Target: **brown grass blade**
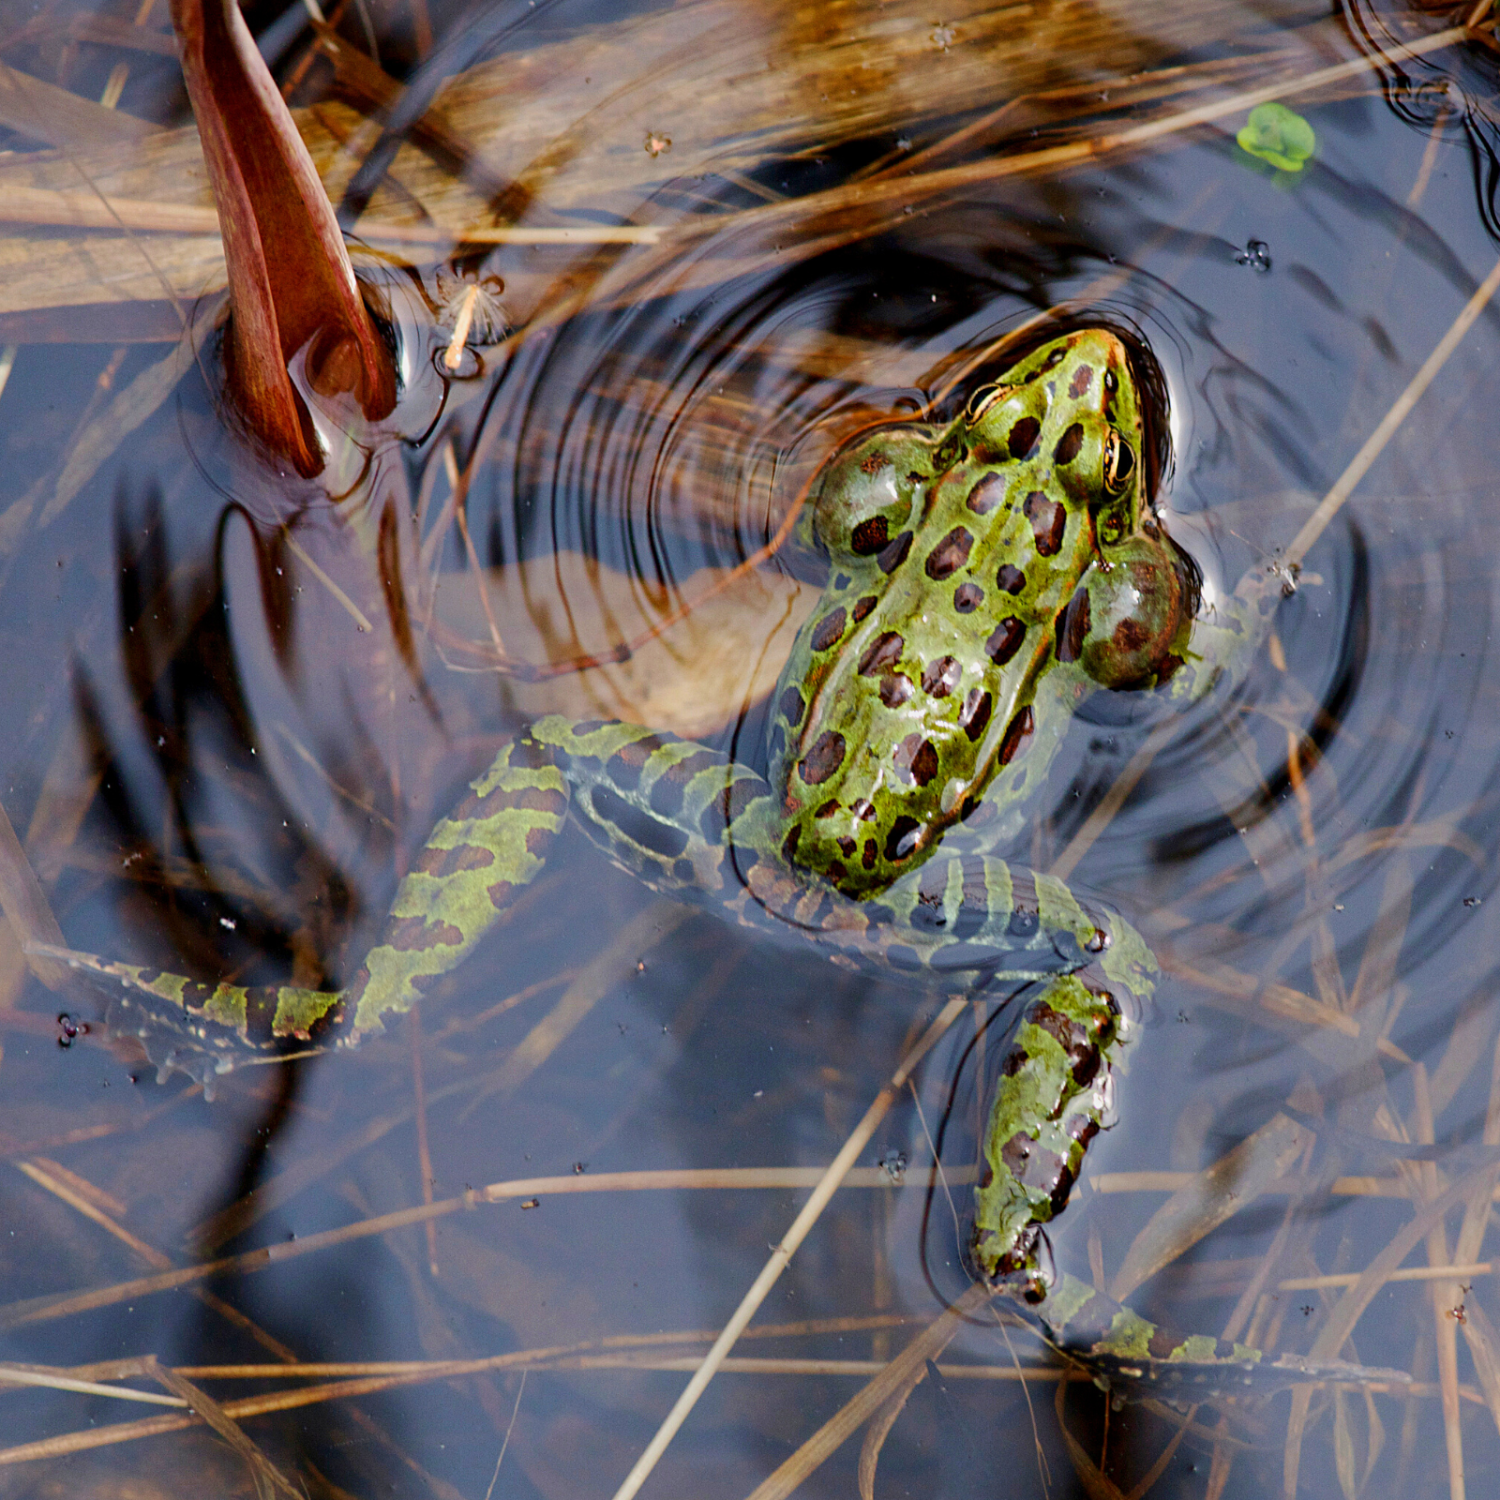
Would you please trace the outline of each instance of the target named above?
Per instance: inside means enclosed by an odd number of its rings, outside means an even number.
[[[32,1387],[53,1389],[151,1404],[178,1407],[188,1404],[180,1397],[107,1384],[92,1380],[81,1379],[63,1372],[36,1367],[0,1364],[0,1388]]]
[[[903,1383],[894,1390],[870,1420],[861,1449],[857,1470],[857,1483],[860,1500],[874,1500],[874,1483],[879,1459],[885,1440],[904,1408],[911,1394],[926,1376],[929,1362],[925,1361],[920,1365],[912,1365]]]
[[[1415,1209],[1413,1216],[1377,1256],[1334,1307],[1307,1356],[1314,1361],[1336,1358],[1360,1317],[1404,1258],[1450,1210],[1466,1201],[1480,1180],[1492,1169],[1487,1166],[1470,1171],[1434,1200]],[[1310,1410],[1311,1390],[1305,1387],[1293,1388],[1283,1463],[1283,1488],[1285,1496],[1295,1496],[1302,1438]]]
[[[1280,1112],[1207,1169],[1197,1174],[1157,1211],[1135,1238],[1108,1292],[1115,1301],[1125,1301],[1141,1284],[1259,1196],[1297,1161],[1313,1138],[1308,1129]]]
[[[93,101],[0,63],[0,125],[47,145],[84,151],[136,142],[159,131],[155,125]]]
[[[830,1168],[759,1168],[681,1169],[530,1178],[498,1183],[426,1205],[417,1205],[339,1228],[154,1275],[79,1292],[29,1299],[0,1306],[0,1329],[51,1320],[188,1285],[223,1274],[245,1275],[341,1244],[411,1226],[488,1203],[585,1192],[692,1190],[817,1189],[825,1184],[837,1161]],[[881,1168],[853,1169],[840,1174],[843,1185],[882,1189],[892,1186],[890,1176]],[[907,1171],[902,1186],[925,1188],[936,1180],[935,1172]],[[944,1171],[942,1179],[949,1183],[974,1181],[973,1173]]]
[[[1455,1280],[1445,1278],[1430,1285],[1442,1403],[1449,1484],[1449,1500],[1466,1500],[1465,1468],[1459,1405],[1459,1384],[1457,1364],[1457,1324],[1453,1314],[1462,1297]],[[1436,1142],[1426,1066],[1419,1060],[1412,1068],[1414,1099],[1411,1134],[1418,1143],[1430,1146]],[[1429,1266],[1444,1269],[1451,1265],[1445,1224],[1439,1219],[1426,1235]],[[1436,1163],[1427,1160],[1416,1164],[1415,1180],[1421,1184],[1417,1197],[1429,1199],[1437,1195],[1441,1182]],[[1489,1202],[1500,1168],[1493,1167],[1476,1185],[1469,1201]]]
[[[967,1008],[965,998],[950,999],[928,1029],[905,1056],[848,1139],[742,1301],[656,1433],[616,1493],[615,1500],[631,1500],[655,1466],[728,1353],[851,1168],[854,1160],[902,1091],[915,1066]],[[757,1492],[756,1500],[768,1500]]]
[[[965,1320],[985,1305],[993,1294],[986,1286],[974,1285],[938,1317],[877,1375],[872,1381],[751,1493],[747,1500],[784,1500],[866,1420],[878,1411],[898,1391],[911,1388],[914,1372],[924,1371],[927,1360],[934,1359],[957,1333]]]
[[[244,1461],[257,1482],[257,1488],[262,1494],[268,1490],[285,1496],[287,1500],[306,1500],[302,1490],[290,1482],[219,1404],[199,1388],[170,1369],[161,1365],[153,1357],[145,1363],[149,1373],[170,1392],[178,1397]]]
[[[4,808],[0,804],[0,907],[20,947],[36,942],[63,947],[65,941],[59,925]],[[52,991],[64,990],[72,983],[67,966],[55,960],[36,957],[27,959],[33,972]]]
[[[1500,284],[1500,259],[1495,265],[1470,298],[1446,333],[1368,438],[1282,555],[1287,566],[1298,566],[1353,491],[1493,297]]]

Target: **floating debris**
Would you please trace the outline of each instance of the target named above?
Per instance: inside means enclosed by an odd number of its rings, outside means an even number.
[[[1316,135],[1308,121],[1278,102],[1272,101],[1258,105],[1250,111],[1247,121],[1236,137],[1238,145],[1249,154],[1267,162],[1278,170],[1290,173],[1299,172],[1316,149]]]
[[[1237,251],[1235,257],[1236,263],[1243,266],[1248,266],[1259,273],[1268,273],[1273,266],[1266,242],[1256,239],[1250,239],[1243,250]]]

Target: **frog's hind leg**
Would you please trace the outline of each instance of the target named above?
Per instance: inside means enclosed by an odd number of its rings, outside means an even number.
[[[406,1012],[433,980],[461,962],[523,887],[536,877],[567,811],[567,787],[548,751],[525,737],[506,746],[451,814],[438,823],[397,890],[381,936],[347,986],[339,991],[204,983],[157,969],[115,963],[71,950],[45,950],[91,976],[111,997],[106,1022],[113,1033],[139,1037],[163,1079],[175,1068],[210,1089],[215,1076],[241,1066],[352,1045],[383,1028],[386,1016]]]
[[[1110,1123],[1114,1106],[1115,1078],[1135,1029],[1110,988],[1076,974],[1054,976],[1029,998],[1000,1065],[982,1141],[970,1254],[978,1275],[1032,1302],[1049,1294],[1053,1270],[1043,1227],[1064,1210],[1093,1136]]]
[[[999,1067],[981,1146],[981,1174],[970,1253],[977,1274],[1032,1300],[1044,1295],[1052,1277],[1042,1228],[1064,1208],[1090,1142],[1112,1115],[1115,1075],[1137,1030],[1141,1008],[1152,992],[1157,965],[1142,938],[1118,914],[1103,908],[1085,908],[1063,882],[982,854],[938,855],[884,893],[884,926],[871,936],[889,961],[983,990],[1002,985],[1031,985]]]
[[[105,1022],[110,1035],[138,1038],[163,1083],[174,1070],[190,1076],[212,1098],[214,1080],[223,1073],[247,1064],[272,1062],[325,1049],[335,1044],[347,1025],[341,994],[291,987],[252,987],[206,983],[154,968],[110,962],[87,953],[32,944],[27,951],[59,959],[85,975],[108,999]]]
[[[1040,980],[1087,969],[1115,990],[1122,1001],[1145,999],[1153,990],[1157,963],[1143,939],[1117,912],[1103,906],[1083,906],[1064,882],[983,853],[938,854],[877,897],[851,905],[864,916],[857,931],[844,925],[827,933],[829,946],[846,946],[867,965],[928,973],[934,980],[980,988],[1000,982]]]
[[[574,813],[587,835],[617,864],[660,893],[734,911],[756,865],[779,865],[768,831],[775,802],[768,782],[754,771],[697,742],[620,721],[575,721],[552,715],[533,724],[528,734],[558,761],[571,787]]]
[[[459,965],[539,873],[569,809],[569,787],[551,752],[527,734],[505,746],[455,809],[437,824],[397,889],[381,936],[341,996],[348,1022],[347,1045],[383,1030],[387,1016],[407,1013],[434,981]]]
[[[1301,1382],[1332,1381],[1404,1385],[1411,1380],[1407,1372],[1334,1361],[1315,1361],[1288,1352],[1273,1357],[1252,1346],[1207,1335],[1180,1335],[1150,1321],[1074,1276],[1063,1274],[1033,1311],[1049,1343],[1063,1354],[1091,1369],[1102,1384],[1152,1387],[1176,1397],[1199,1399],[1248,1392],[1262,1394]]]

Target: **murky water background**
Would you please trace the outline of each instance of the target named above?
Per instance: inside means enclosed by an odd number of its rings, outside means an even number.
[[[1288,100],[1316,129],[1317,158],[1295,177],[1257,163],[1233,144],[1244,114],[1091,167],[953,187],[853,215],[811,255],[797,224],[739,216],[851,181],[1031,89],[1267,53],[1285,78],[1358,55],[1383,24],[1436,31],[1448,18],[1244,5],[1205,19],[1132,7],[1126,70],[1051,18],[1052,74],[1004,53],[989,99],[903,114],[908,78],[838,139],[697,141],[680,80],[752,77],[821,46],[856,69],[861,37],[913,32],[911,68],[966,72],[991,23],[850,7],[812,37],[803,18],[682,5],[675,47],[639,48],[634,109],[575,126],[616,132],[617,192],[592,219],[665,223],[720,212],[727,226],[678,247],[496,248],[470,269],[503,277],[518,338],[461,381],[422,444],[385,452],[388,486],[421,520],[402,565],[412,601],[409,648],[325,502],[258,477],[221,421],[212,347],[62,507],[47,504],[88,423],[172,346],[132,336],[110,291],[129,277],[80,230],[57,284],[94,256],[97,291],[45,293],[46,265],[12,276],[0,341],[17,352],[0,401],[0,792],[69,944],[203,976],[336,985],[372,942],[396,881],[436,819],[517,727],[542,710],[639,718],[756,759],[767,691],[821,581],[818,561],[784,550],[721,593],[707,591],[769,539],[801,484],[839,436],[880,412],[955,411],[994,361],[948,384],[967,358],[1049,306],[1135,328],[1167,372],[1176,463],[1162,490],[1172,529],[1220,588],[1275,562],[1494,265],[1493,54],[1475,42]],[[491,1203],[293,1254],[309,1237],[489,1185],[648,1171],[821,1167],[832,1158],[937,1000],[851,977],[657,901],[570,831],[510,919],[404,1028],[353,1054],[231,1074],[211,1102],[100,1032],[101,1000],[28,979],[13,932],[2,947],[0,1358],[115,1377],[108,1362],[154,1355],[225,1401],[361,1375],[376,1383],[321,1404],[244,1417],[244,1431],[310,1494],[486,1496],[514,1497],[611,1496],[799,1207],[811,1182],[588,1192],[522,1185]],[[1060,1266],[1112,1278],[1166,1194],[1282,1114],[1307,1140],[1284,1179],[1139,1288],[1131,1304],[1180,1330],[1219,1333],[1251,1283],[1252,1334],[1268,1348],[1309,1351],[1343,1291],[1281,1282],[1364,1270],[1430,1196],[1493,1165],[1496,928],[1493,436],[1500,313],[1484,310],[1311,553],[1248,683],[1173,720],[1151,701],[1097,703],[1073,728],[1018,859],[1043,870],[1079,851],[1073,884],[1122,908],[1155,945],[1166,971],[1109,1131],[1052,1240]],[[955,1169],[976,1109],[971,1024],[932,1054],[757,1316],[733,1366],[716,1378],[643,1493],[747,1495],[964,1288],[953,1250],[969,1189],[925,1192],[937,1132]],[[992,1323],[965,1330],[911,1395],[879,1451],[876,1494],[1136,1495],[1182,1414],[1069,1385],[1061,1420],[1119,1490],[1087,1490],[1060,1430],[1052,1378],[1009,1379],[1037,1341]],[[1412,1373],[1415,1394],[1317,1391],[1300,1445],[1299,1495],[1453,1495],[1447,1435],[1458,1431],[1469,1494],[1489,1492],[1500,1457],[1487,1391],[1496,1279],[1477,1270],[1437,1309],[1425,1282],[1384,1286],[1344,1353]],[[59,1390],[0,1390],[0,1494],[251,1493],[245,1462],[201,1427],[88,1449],[67,1436],[165,1411]],[[1284,1481],[1288,1395],[1200,1408],[1149,1492],[1159,1496],[1272,1495]],[[181,125],[170,58],[82,41],[79,9],[0,17],[3,61],[95,98],[128,54],[123,110]],[[474,54],[532,66],[493,107],[545,135],[550,60],[631,72],[625,16],[563,0]],[[352,11],[339,30],[401,78],[416,66],[410,11]],[[938,162],[1030,149],[1104,101],[1077,93]],[[368,1362],[495,1358],[499,1368],[382,1389]],[[286,1260],[234,1260],[183,1287],[56,1300],[267,1246]],[[807,1495],[855,1493],[858,1434],[803,1483]],[[271,5],[254,12],[288,78],[307,39]],[[1156,753],[1113,818],[1090,820],[1149,735]],[[1458,1405],[1444,1432],[1443,1322],[1457,1336]],[[453,474],[477,451],[466,511],[473,558],[452,518]],[[168,281],[214,282],[140,231]],[[290,1381],[203,1367],[330,1364]],[[1451,1212],[1442,1245],[1419,1236],[1408,1266],[1451,1251],[1463,1216]],[[11,1462],[10,1449],[59,1437],[81,1450]],[[514,670],[589,655],[596,668],[550,676]],[[4,228],[43,258],[61,230]],[[431,298],[439,267],[404,247]],[[293,102],[332,92],[319,64]],[[433,10],[438,47],[459,19]]]

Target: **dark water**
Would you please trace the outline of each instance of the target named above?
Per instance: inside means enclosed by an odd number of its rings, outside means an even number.
[[[1046,307],[1133,330],[1166,372],[1174,463],[1159,492],[1171,528],[1219,590],[1276,561],[1495,264],[1493,54],[1471,45],[1288,102],[1314,126],[1318,153],[1300,174],[1275,173],[1234,146],[1243,112],[1159,150],[1064,173],[955,187],[807,255],[772,253],[794,231],[732,229],[653,260],[629,291],[547,313],[545,254],[502,247],[477,268],[510,280],[521,334],[466,381],[421,377],[440,419],[418,444],[385,448],[373,486],[416,523],[399,558],[409,624],[317,489],[272,486],[224,424],[213,346],[53,520],[44,505],[118,347],[117,392],[171,347],[23,333],[0,405],[0,476],[3,801],[70,945],[209,978],[335,986],[355,968],[425,833],[512,732],[538,711],[641,716],[755,761],[776,667],[823,574],[789,548],[634,659],[537,682],[496,657],[442,463],[476,454],[467,525],[507,655],[533,666],[634,642],[767,541],[805,477],[840,436],[876,414],[956,411],[993,361],[948,388],[946,373]],[[805,1186],[515,1192],[494,1203],[262,1264],[233,1262],[184,1289],[127,1291],[80,1310],[29,1306],[172,1267],[278,1246],[422,1203],[447,1199],[487,1184],[641,1171],[819,1167],[830,1161],[938,1000],[778,950],[702,913],[683,919],[569,831],[508,922],[402,1026],[356,1053],[230,1074],[211,1101],[101,1031],[102,1001],[85,990],[49,994],[5,947],[1,1359],[64,1368],[153,1355],[168,1366],[476,1359],[548,1350],[505,1367],[246,1418],[244,1431],[310,1494],[486,1495],[517,1497],[611,1496],[687,1380],[686,1365],[733,1309],[804,1200]],[[1139,924],[1167,967],[1108,1130],[1051,1242],[1060,1267],[1112,1277],[1164,1196],[1118,1174],[1198,1171],[1286,1111],[1310,1142],[1290,1176],[1140,1287],[1131,1305],[1180,1330],[1219,1333],[1271,1249],[1251,1333],[1270,1348],[1307,1353],[1341,1291],[1278,1289],[1284,1279],[1362,1271],[1413,1217],[1412,1195],[1480,1181],[1496,1051],[1492,440],[1500,314],[1486,307],[1310,553],[1247,682],[1174,719],[1149,699],[1097,703],[1074,725],[1015,860],[1048,869],[1157,725],[1157,754],[1070,878]],[[967,1198],[913,1186],[941,1129],[952,1168],[977,1109],[970,1021],[928,1059],[766,1301],[738,1357],[884,1362],[964,1290],[955,1250]],[[880,1452],[876,1493],[1082,1495],[1046,1379],[1007,1378],[1041,1354],[1032,1335],[990,1323],[964,1330],[912,1394]],[[1459,1321],[1419,1282],[1382,1287],[1343,1355],[1412,1373],[1416,1395],[1315,1392],[1300,1454],[1299,1495],[1450,1495],[1438,1350]],[[786,1368],[720,1373],[643,1493],[746,1495],[855,1393],[872,1372]],[[0,1466],[4,1495],[251,1493],[244,1461],[201,1429]],[[897,134],[926,146],[974,117],[888,120],[849,141],[677,181],[653,191],[654,222],[833,188],[883,158]],[[1150,1493],[1167,1496],[1278,1494],[1285,1466],[1289,1396],[1203,1406]],[[1086,1382],[1068,1387],[1066,1429],[1130,1493],[1181,1424],[1170,1407],[1108,1403]],[[1476,1357],[1500,1317],[1491,1276],[1464,1274],[1456,1356],[1467,1493],[1491,1493],[1500,1455]],[[0,1395],[0,1448],[158,1415],[167,1409],[30,1389]],[[119,53],[77,55],[43,28],[8,60],[97,98]],[[1356,55],[1382,17],[1308,13],[1298,73]],[[479,52],[584,44],[604,8],[558,4]],[[186,119],[168,64],[143,54],[120,105],[161,123]],[[1278,45],[1248,7],[1239,41],[1160,46],[1159,67]],[[854,1494],[858,1434],[803,1484],[805,1494]],[[369,15],[393,74],[416,66],[408,15]],[[352,1373],[288,1380],[192,1375],[221,1402]],[[1264,983],[1322,1003],[1276,1011]],[[906,1160],[902,1186],[869,1169]]]

